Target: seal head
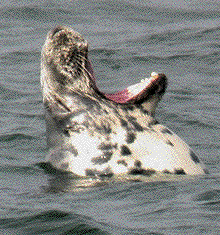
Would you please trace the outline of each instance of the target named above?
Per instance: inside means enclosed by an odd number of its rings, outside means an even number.
[[[167,87],[167,77],[161,73],[152,73],[150,77],[121,91],[110,94],[103,93],[97,88],[94,73],[88,57],[88,43],[80,34],[67,27],[59,26],[49,32],[44,46],[42,50],[41,81],[45,110],[47,133],[47,142],[49,150],[46,160],[54,167],[63,171],[69,171],[78,176],[101,177],[109,177],[121,173],[150,175],[158,171],[179,174],[204,174],[206,170],[204,165],[186,143],[167,128],[159,124],[154,118],[155,110]]]

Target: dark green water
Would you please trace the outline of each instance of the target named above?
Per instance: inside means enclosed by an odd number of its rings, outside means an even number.
[[[37,1],[1,1],[0,10],[0,151],[0,234],[147,234],[220,234],[219,206],[220,202],[220,140],[219,136],[220,126],[220,82],[220,46],[219,5],[218,1],[194,1],[177,3],[173,1],[160,3],[134,0],[118,1],[69,1],[51,2]],[[36,164],[43,162],[47,152],[42,100],[40,86],[40,52],[48,31],[56,25],[68,25],[84,35],[90,45],[90,57],[101,89],[109,91],[121,89],[129,84],[133,84],[144,77],[148,77],[152,71],[160,71],[165,73],[169,79],[169,87],[157,111],[157,119],[183,138],[199,155],[210,171],[210,175],[192,179],[175,177],[172,181],[164,182],[164,178],[153,182],[148,178],[142,179],[146,182],[135,182],[125,183],[117,182],[79,190],[76,183],[67,175],[48,174]]]

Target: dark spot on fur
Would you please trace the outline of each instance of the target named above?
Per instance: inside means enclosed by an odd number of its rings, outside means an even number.
[[[134,166],[140,168],[142,165],[141,161],[137,160],[136,160],[134,164]]]
[[[127,127],[128,125],[127,121],[123,120],[125,119],[120,119],[121,124],[123,127]]]
[[[136,121],[136,118],[132,117],[128,117],[129,122],[130,122],[137,131],[143,131],[144,130],[142,126]]]
[[[98,131],[101,133],[109,134],[113,131],[112,130],[109,123],[104,124],[100,125],[96,124],[98,123],[93,123],[93,125],[96,129]]]
[[[88,176],[92,177],[96,176],[96,174],[94,170],[92,169],[86,169],[85,171],[85,175]]]
[[[145,169],[139,168],[141,169],[135,168],[133,170],[132,168],[129,172],[129,174],[134,175],[141,175],[150,176],[156,173],[156,171],[152,169]]]
[[[166,143],[167,144],[171,146],[175,146],[174,145],[170,140],[167,140]]]
[[[137,122],[133,121],[135,122],[132,122],[132,124],[137,131],[143,131],[144,130],[142,126]]]
[[[145,114],[149,115],[149,113],[146,109],[142,109],[143,114]]]
[[[121,148],[121,155],[123,156],[127,155],[131,155],[131,151],[130,150],[126,145],[122,145]]]
[[[104,109],[103,112],[107,114],[109,114],[109,112],[108,111]]]
[[[163,133],[166,134],[164,133],[168,134],[173,135],[173,134],[169,129],[165,128],[166,129],[162,129],[161,132],[162,133]]]
[[[111,151],[107,151],[102,154],[107,158],[109,158],[110,161],[112,154],[113,156],[113,152]]]
[[[88,128],[89,126],[89,122],[87,121],[85,121],[82,123],[85,128]]]
[[[139,106],[141,112],[144,114],[150,115],[149,114],[149,113],[145,108],[144,109],[142,105]]]
[[[121,109],[126,112],[128,112],[127,106],[123,105],[122,107],[121,105]]]
[[[119,115],[119,113],[117,109],[115,109],[117,108],[113,109],[114,113],[118,115]]]
[[[166,169],[162,171],[164,172],[162,173],[169,174],[173,174],[171,172]]]
[[[78,152],[76,148],[72,145],[67,146],[69,147],[65,146],[65,149],[70,152],[75,156],[78,156]]]
[[[128,121],[136,121],[138,119],[132,116],[127,115],[126,118],[127,116]]]
[[[135,141],[136,137],[137,136],[133,133],[127,133],[126,140],[127,143],[133,143]]]
[[[134,106],[130,105],[129,106],[128,104],[127,109],[133,111],[134,110]]]
[[[101,143],[98,147],[98,149],[103,150],[111,150],[114,146],[112,144],[104,143],[105,142]]]
[[[185,171],[182,169],[175,169],[174,174],[179,175],[186,175]]]
[[[190,149],[190,154],[191,158],[196,164],[199,163],[200,163],[200,161],[196,154],[191,150]]]
[[[103,155],[97,157],[93,157],[91,160],[94,165],[100,165],[108,162],[111,158],[113,154],[113,152],[107,151],[103,153]]]
[[[121,106],[121,110],[122,109],[127,112],[130,111],[128,110],[133,111],[134,110],[134,106],[129,104],[124,104],[126,105]]]
[[[117,163],[119,166],[120,164],[125,166],[126,168],[128,165],[125,160],[118,160]]]
[[[103,125],[102,127],[104,131],[104,133],[109,134],[113,131],[112,130],[110,126],[111,125]]]
[[[69,131],[68,129],[63,129],[64,136],[65,135],[69,137],[70,136]]]

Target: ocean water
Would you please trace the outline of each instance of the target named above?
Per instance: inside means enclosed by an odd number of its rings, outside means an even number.
[[[26,1],[2,0],[0,4],[0,205],[0,234],[126,234],[220,234],[220,119],[220,4],[217,0],[204,1],[200,0],[184,1],[143,1],[139,0],[87,1],[80,0],[70,1]],[[180,136],[198,153],[210,172],[209,175],[198,177],[176,176],[171,179],[156,179],[144,178],[139,182],[134,181],[126,182],[117,181],[79,188],[76,182],[67,175],[61,175],[56,172],[49,173],[38,166],[43,161],[47,152],[45,126],[40,85],[40,52],[48,31],[57,25],[68,25],[84,35],[90,46],[90,57],[100,89],[109,92],[122,89],[150,75],[152,71],[164,72],[169,79],[169,86],[157,110],[157,119]]]

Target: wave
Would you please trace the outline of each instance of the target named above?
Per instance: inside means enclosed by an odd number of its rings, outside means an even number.
[[[45,24],[49,23],[51,25],[56,25],[58,21],[59,22],[65,24],[72,24],[73,21],[75,24],[80,23],[83,21],[85,23],[89,23],[89,19],[79,17],[78,15],[82,14],[83,16],[84,12],[79,8],[83,6],[79,6],[78,8],[74,8],[74,4],[64,4],[66,5],[58,4],[45,4],[44,2],[41,4],[34,2],[36,3],[32,5],[28,5],[13,7],[10,6],[0,9],[0,13],[2,17],[5,21],[13,19],[14,23],[18,22],[22,22],[22,24],[25,22],[30,23],[28,22],[33,22],[43,24],[41,23]],[[4,25],[1,26],[4,27]]]
[[[40,59],[41,54],[39,51],[35,50],[28,49],[26,50],[22,50],[12,51],[10,52],[8,51],[1,55],[0,59],[6,63],[5,66],[15,65],[18,64],[22,65],[24,63],[30,63],[35,62],[35,61]]]
[[[150,1],[132,0],[124,0],[124,2],[129,3],[143,7],[149,7],[160,8],[169,9],[177,11],[186,11],[205,12],[209,11],[212,12],[218,12],[220,7],[219,1],[218,0],[214,0],[207,2],[205,2],[201,0],[193,0],[188,2],[182,1],[178,2],[178,4],[175,0],[165,1],[156,0],[154,1]]]
[[[220,190],[218,189],[211,189],[213,190],[208,190],[198,194],[195,196],[194,196],[193,200],[200,203],[202,205],[209,205],[220,204]]]
[[[48,210],[50,211],[45,211],[38,213],[32,213],[32,215],[22,216],[18,218],[14,218],[2,219],[0,221],[0,229],[12,229],[20,234],[41,234],[45,233],[49,231],[53,233],[66,234],[96,234],[105,235],[110,234],[97,227],[94,222],[89,217],[78,214],[69,213],[57,210]]]
[[[3,142],[7,142],[17,140],[15,141],[24,140],[32,140],[37,138],[35,137],[30,135],[17,133],[15,134],[10,134],[4,135],[0,135],[0,141]]]
[[[49,20],[51,21],[55,19],[57,19],[58,15],[56,14],[57,9],[54,13],[54,11],[49,11],[45,9],[43,9],[38,6],[24,6],[20,7],[9,7],[5,9],[1,9],[1,11],[0,11],[3,18],[8,19],[14,18],[16,20],[31,20],[42,21],[44,22]]]

